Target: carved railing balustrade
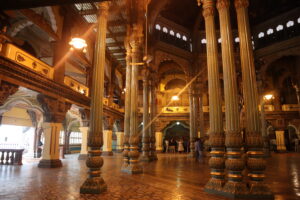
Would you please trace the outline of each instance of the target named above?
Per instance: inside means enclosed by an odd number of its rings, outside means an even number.
[[[0,149],[0,165],[22,165],[22,157],[24,149]]]

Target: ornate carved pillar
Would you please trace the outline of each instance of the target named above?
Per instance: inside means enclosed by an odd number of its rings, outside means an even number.
[[[222,190],[223,185],[225,181],[224,178],[225,174],[224,173],[225,163],[224,156],[225,152],[224,143],[225,138],[224,137],[221,102],[220,81],[219,74],[218,53],[217,42],[214,17],[215,11],[215,0],[203,0],[203,15],[205,20],[205,24],[207,45],[207,56],[208,78],[209,107],[210,131],[209,136],[209,140],[211,147],[211,157],[209,161],[209,164],[211,168],[211,178],[205,187],[206,191],[214,193]]]
[[[225,104],[226,136],[225,142],[227,153],[227,158],[225,164],[227,170],[227,174],[228,180],[223,189],[223,190],[228,196],[235,197],[239,197],[248,194],[248,190],[243,180],[242,172],[245,166],[244,160],[242,158],[242,149],[243,141],[241,133],[239,117],[238,99],[238,95],[236,75],[236,71],[234,55],[233,40],[231,28],[230,14],[229,10],[230,6],[230,0],[217,0],[217,6],[219,13],[221,40],[222,53],[224,86]]]
[[[151,122],[150,129],[150,151],[149,155],[152,161],[155,160],[157,160],[156,147],[155,122],[154,117],[155,119],[157,106],[156,97],[156,90],[155,79],[152,75],[152,78],[149,86],[150,86],[150,122]]]
[[[2,80],[0,78],[0,106],[2,106],[4,104],[8,97],[14,94],[18,91],[18,86]]]
[[[199,118],[199,130],[200,134],[199,137],[201,137],[205,136],[204,127],[204,119],[203,104],[203,95],[200,94],[203,94],[204,88],[203,84],[200,83],[199,86],[199,90],[200,92],[198,102],[199,100],[199,115],[196,117]]]
[[[246,123],[246,143],[248,150],[248,156],[247,167],[249,171],[248,175],[250,178],[249,186],[250,184],[250,195],[257,196],[260,198],[272,198],[272,194],[270,190],[263,181],[265,176],[263,172],[264,172],[265,168],[265,162],[263,158],[263,139],[261,133],[259,114],[258,107],[258,96],[254,63],[253,50],[250,31],[248,15],[248,8],[249,4],[248,0],[235,0],[235,4],[237,15],[238,29],[240,41],[240,52],[242,73],[243,85],[243,94],[245,107]]]
[[[103,100],[102,102],[104,91],[104,79],[105,59],[106,39],[107,21],[109,5],[109,2],[100,2],[98,5],[99,12],[98,16],[97,33],[96,37],[95,54],[94,58],[93,77],[93,83],[91,93],[91,105],[90,126],[88,140],[89,154],[87,159],[86,164],[89,169],[89,176],[82,185],[80,189],[80,193],[89,194],[98,194],[106,191],[107,187],[101,175],[100,169],[103,165],[103,159],[101,156],[101,148],[103,144]]]
[[[129,146],[130,144],[129,150],[130,148],[129,157],[129,165],[127,169],[127,173],[134,174],[142,173],[142,167],[140,166],[138,158],[139,158],[139,154],[138,147],[139,142],[138,121],[138,86],[139,64],[142,60],[141,44],[142,34],[142,27],[134,24],[132,37],[130,43],[130,44],[132,48],[132,62],[131,85],[131,91],[130,124],[130,131]]]
[[[131,78],[132,68],[131,64],[132,60],[131,52],[131,48],[129,44],[129,37],[131,33],[130,28],[128,25],[127,30],[127,38],[125,39],[126,57],[126,81],[125,86],[126,84],[125,99],[125,110],[124,129],[124,141],[123,160],[122,171],[127,171],[127,168],[129,164],[129,154],[128,156],[129,150],[129,146],[130,126],[130,120],[131,100]]]
[[[111,117],[107,116],[104,120],[105,120],[105,124],[103,134],[103,140],[102,155],[111,156],[113,155],[112,148],[112,140],[113,124],[114,120]]]
[[[195,143],[196,134],[195,120],[196,122],[195,115],[195,100],[194,95],[195,91],[194,90],[193,85],[192,83],[189,89],[189,93],[190,111],[190,155],[191,157],[195,157],[196,156],[195,151]]]
[[[37,167],[44,168],[54,168],[63,166],[59,157],[59,138],[63,120],[64,120],[66,113],[70,108],[71,104],[64,102],[64,100],[56,99],[39,94],[37,97],[38,102],[40,103],[43,109],[44,113],[44,121],[42,125],[43,128],[45,141],[43,145],[43,149],[42,158],[39,163]]]
[[[143,75],[143,119],[142,146],[142,155],[140,159],[141,161],[150,162],[151,160],[150,155],[149,157],[150,145],[149,126],[149,71],[145,68],[143,72],[144,72]]]

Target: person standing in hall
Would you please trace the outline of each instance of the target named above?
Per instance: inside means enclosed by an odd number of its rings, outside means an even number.
[[[167,138],[165,141],[165,153],[168,153],[169,149],[169,140]]]
[[[178,142],[178,151],[179,153],[183,153],[184,152],[183,139],[180,139]]]

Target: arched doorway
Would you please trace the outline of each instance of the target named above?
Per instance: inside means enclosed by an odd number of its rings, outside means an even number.
[[[164,153],[165,151],[165,145],[166,145],[165,141],[168,140],[169,142],[170,143],[176,141],[175,147],[176,145],[176,148],[179,141],[179,140],[183,140],[183,143],[185,151],[186,151],[189,144],[189,139],[190,139],[189,135],[190,135],[189,127],[185,122],[181,121],[171,121],[163,130],[163,139]]]

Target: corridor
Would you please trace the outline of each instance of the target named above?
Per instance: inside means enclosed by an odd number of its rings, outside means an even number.
[[[111,157],[104,157],[104,165],[102,169],[104,179],[108,186],[107,192],[99,195],[79,195],[79,189],[87,175],[87,170],[84,161],[77,161],[77,155],[68,156],[63,161],[63,167],[54,169],[45,169],[37,168],[38,160],[26,160],[22,166],[0,166],[0,200],[68,200],[87,199],[92,200],[96,199],[107,200],[127,200],[131,199],[142,200],[203,200],[207,199],[212,200],[221,200],[226,198],[210,195],[204,192],[203,188],[209,177],[209,170],[206,159],[203,163],[197,162],[186,155],[170,154],[158,154],[158,161],[143,165],[144,173],[139,175],[131,175],[120,172],[122,162],[122,158],[120,154],[116,154]],[[274,154],[266,161],[268,162],[266,171],[267,181],[270,185],[276,200],[293,200],[300,199],[300,154]]]

